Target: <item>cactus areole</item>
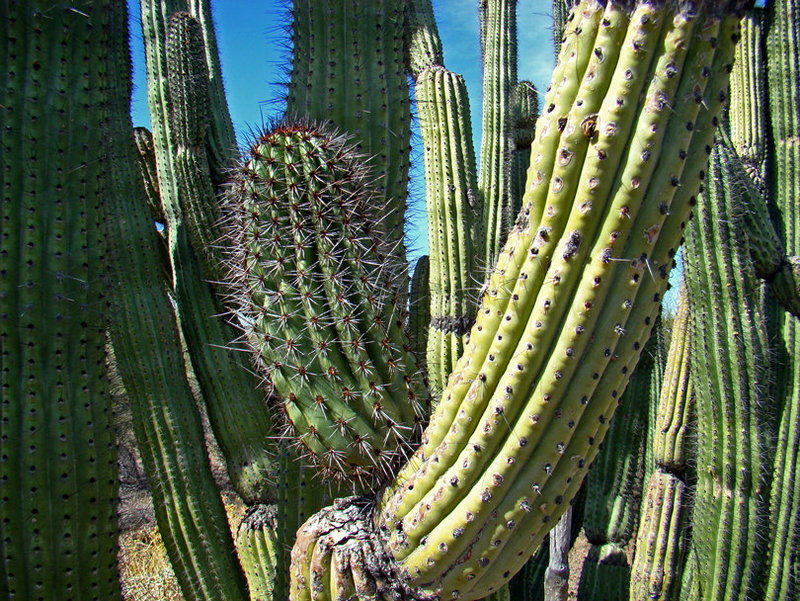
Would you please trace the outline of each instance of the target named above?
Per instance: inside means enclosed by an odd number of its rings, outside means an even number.
[[[312,517],[299,532],[292,554],[292,594],[294,599],[374,598],[391,599],[479,599],[493,592],[518,571],[570,503],[588,470],[659,312],[673,258],[701,184],[720,109],[727,100],[727,84],[744,1],[620,1],[585,0],[573,8],[565,28],[563,45],[536,129],[522,209],[487,286],[467,347],[449,380],[418,449],[398,475],[374,500],[346,499]]]

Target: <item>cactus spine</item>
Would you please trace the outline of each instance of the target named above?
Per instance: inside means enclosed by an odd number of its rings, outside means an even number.
[[[4,3],[1,11],[6,25],[0,35],[5,66],[1,91],[4,165],[0,177],[2,221],[0,244],[0,540],[0,594],[3,598],[48,600],[85,599],[119,599],[116,514],[117,496],[116,449],[105,363],[105,321],[108,315],[104,197],[113,189],[113,148],[104,138],[125,112],[112,84],[101,75],[116,68],[113,58],[127,49],[125,11],[108,3],[18,3]]]
[[[696,557],[690,599],[759,599],[763,582],[765,539],[761,534],[767,526],[766,492],[770,486],[766,461],[769,432],[764,395],[767,389],[763,319],[757,307],[756,283],[744,232],[735,219],[732,183],[728,177],[730,156],[717,147],[712,154],[706,188],[687,236],[686,257],[686,280],[693,317],[692,375],[698,410],[698,446],[697,469],[698,484],[694,506],[692,552]]]
[[[601,5],[589,2],[581,6],[564,49],[536,140],[525,207],[527,219],[519,221],[493,274],[466,351],[450,380],[418,451],[377,503],[378,528],[388,530],[387,549],[410,587],[470,600],[491,593],[518,569],[574,496],[652,327],[671,259],[701,175],[689,160],[705,154],[724,92],[736,37],[738,5],[703,6],[698,16],[669,4]],[[326,519],[322,514],[301,531],[291,573],[296,587],[326,576],[326,567],[348,545],[330,547],[330,530],[315,539]],[[662,279],[641,277],[649,265]],[[308,559],[312,547],[329,558]],[[588,338],[608,340],[607,345],[588,345]],[[625,264],[609,260],[615,256],[635,259]],[[587,187],[576,186],[580,170]],[[378,578],[385,555],[376,561]],[[330,515],[349,510],[341,504]]]
[[[689,309],[685,286],[681,286],[677,312],[673,323],[669,351],[652,436],[650,442],[656,469],[649,477],[641,507],[641,515],[636,542],[636,550],[631,570],[630,599],[676,600],[680,591],[680,574],[686,550],[685,529],[688,519],[689,501],[685,476],[689,443],[689,432],[693,415],[693,404],[691,382],[689,375]]]

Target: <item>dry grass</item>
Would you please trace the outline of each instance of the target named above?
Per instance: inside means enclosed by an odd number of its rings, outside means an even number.
[[[179,586],[170,564],[163,542],[153,519],[152,504],[147,490],[123,490],[121,497],[120,515],[122,527],[119,543],[119,551],[118,555],[123,598],[127,601],[183,601]],[[247,509],[234,493],[224,493],[223,498],[231,530],[234,535]]]

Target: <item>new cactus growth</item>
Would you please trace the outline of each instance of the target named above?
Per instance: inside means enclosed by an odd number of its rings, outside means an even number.
[[[390,477],[407,454],[423,419],[422,408],[427,399],[405,331],[405,296],[401,294],[402,272],[394,261],[384,224],[369,215],[378,210],[357,156],[340,140],[311,125],[285,123],[259,137],[250,150],[250,159],[238,171],[224,210],[232,215],[229,234],[234,255],[229,259],[237,290],[233,294],[247,339],[257,356],[257,365],[278,398],[293,433],[321,467],[349,477],[368,477],[371,472]]]

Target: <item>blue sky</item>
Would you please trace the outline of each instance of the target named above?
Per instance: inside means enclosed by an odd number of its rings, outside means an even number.
[[[271,0],[256,2],[241,0],[219,0],[213,3],[215,21],[227,98],[240,145],[245,142],[250,131],[280,114],[280,84],[284,79],[284,71],[289,59],[285,0]],[[480,143],[481,123],[481,73],[477,0],[432,0],[444,49],[445,67],[464,76],[469,92],[476,155]],[[553,65],[551,0],[521,0],[518,4],[518,77],[532,81],[542,93],[548,84]],[[418,151],[412,151],[412,164],[407,237],[412,265],[419,256],[427,253],[427,239],[422,158]],[[131,30],[134,71],[134,91],[132,103],[132,118],[135,126],[149,126],[140,18],[137,0],[128,0],[131,17]],[[665,306],[674,306],[677,283],[673,283],[673,288],[665,299]],[[420,142],[418,134],[412,138],[412,146]]]
[[[250,130],[280,114],[280,86],[289,57],[285,2],[278,0],[259,2],[239,0],[223,0],[213,3],[215,20],[227,99],[240,144],[246,141]],[[477,9],[478,0],[434,0],[434,7],[445,56],[445,66],[450,70],[463,75],[468,86],[476,151],[480,141],[481,89],[481,73]],[[547,87],[553,66],[551,0],[521,0],[518,7],[519,79],[531,80],[541,91]],[[410,224],[407,229],[411,260],[427,252],[426,218],[424,212],[424,188],[421,153],[415,151],[411,156],[416,158],[412,172]],[[149,126],[138,0],[129,0],[134,68],[134,92],[132,104],[132,117],[135,126]],[[411,144],[419,143],[418,134]]]

